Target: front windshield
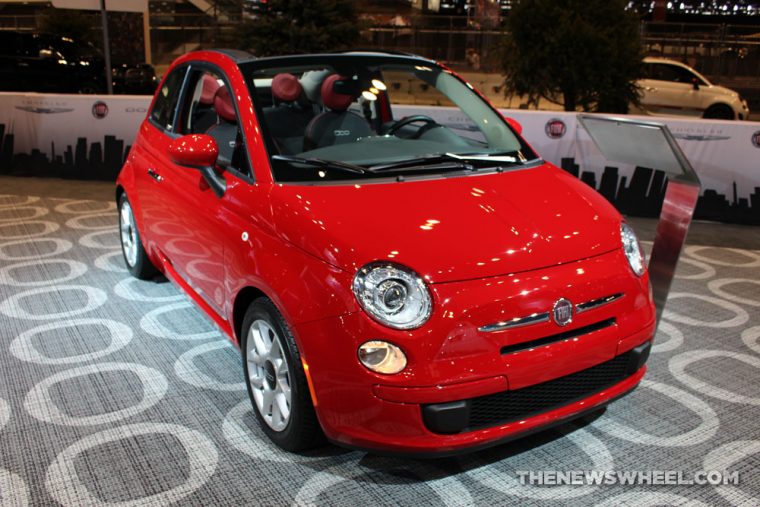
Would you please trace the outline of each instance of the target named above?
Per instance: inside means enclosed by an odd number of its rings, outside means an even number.
[[[466,84],[447,71],[431,63],[418,59],[351,55],[330,55],[321,57],[296,57],[265,60],[243,65],[262,129],[267,140],[275,180],[281,182],[312,182],[330,180],[350,180],[391,176],[492,169],[522,165],[536,159],[536,155],[509,127],[502,117]]]

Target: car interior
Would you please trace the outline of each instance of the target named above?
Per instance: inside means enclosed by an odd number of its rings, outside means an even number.
[[[391,157],[402,158],[428,153],[437,153],[454,150],[488,149],[488,142],[483,134],[474,123],[458,125],[444,125],[426,116],[405,117],[396,110],[393,94],[403,95],[409,85],[416,85],[429,94],[435,93],[443,106],[456,107],[443,93],[419,77],[394,69],[388,71],[322,68],[280,69],[276,72],[253,77],[254,101],[260,108],[260,118],[265,125],[275,152],[282,155],[318,158],[364,163],[370,163]],[[384,81],[392,80],[393,91]]]
[[[266,69],[254,75],[250,81],[256,113],[269,153],[281,158],[271,160],[277,181],[325,178],[334,165],[321,170],[312,163],[310,167],[294,162],[293,158],[347,163],[364,167],[450,152],[476,154],[521,151],[521,142],[503,124],[503,119],[460,81],[439,71],[424,67],[392,66],[385,68],[336,68],[321,64],[316,66]],[[225,80],[210,70],[192,68],[188,83],[188,92],[178,120],[179,132],[183,134],[206,134],[216,139],[219,150],[219,166],[235,170],[245,175],[252,175],[244,147],[244,140],[234,104]],[[425,115],[405,116],[403,98],[411,86],[433,97],[441,105],[461,109],[471,121],[445,124]],[[334,179],[334,174],[328,174],[327,179]]]

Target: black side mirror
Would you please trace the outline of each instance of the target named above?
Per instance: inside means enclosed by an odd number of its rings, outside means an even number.
[[[692,80],[693,89],[695,90],[699,90],[700,88],[699,82],[698,78],[694,77]]]

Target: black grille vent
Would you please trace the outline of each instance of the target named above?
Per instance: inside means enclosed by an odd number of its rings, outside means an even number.
[[[504,346],[501,350],[501,355],[518,352],[524,350],[543,346],[557,342],[568,340],[607,328],[616,324],[616,318],[610,318],[603,321],[575,329],[555,334],[550,336],[511,345]]]
[[[527,418],[561,407],[590,396],[616,384],[638,371],[647,361],[652,341],[648,341],[608,361],[575,373],[539,384],[516,390],[510,390],[470,399],[421,406],[423,420],[430,431],[441,434],[451,434],[483,428]]]
[[[591,395],[617,383],[629,375],[629,354],[622,354],[607,362],[563,377],[517,390],[507,391],[472,399],[470,405],[469,429],[475,429],[522,419],[566,405]]]

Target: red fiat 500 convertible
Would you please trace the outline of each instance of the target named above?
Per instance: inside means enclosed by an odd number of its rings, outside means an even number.
[[[179,285],[242,350],[244,373],[254,411],[268,437],[287,450],[300,450],[327,439],[344,446],[417,455],[442,455],[489,446],[595,410],[633,389],[643,376],[656,320],[644,257],[634,232],[602,196],[569,174],[542,160],[520,136],[519,125],[502,117],[479,93],[449,70],[429,60],[406,55],[359,52],[256,59],[235,51],[204,51],[181,56],[167,72],[118,179],[117,194],[124,259],[132,275],[148,279],[160,271]],[[470,121],[451,129],[424,115],[404,116],[403,105],[416,95],[463,113]]]

